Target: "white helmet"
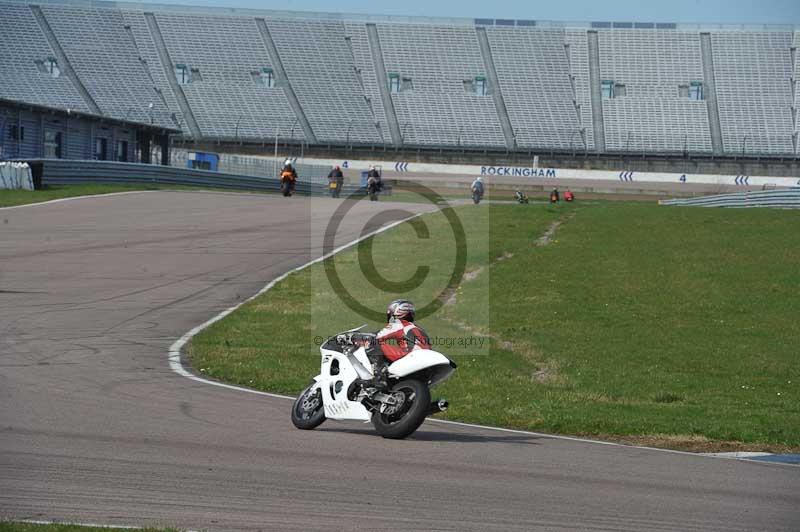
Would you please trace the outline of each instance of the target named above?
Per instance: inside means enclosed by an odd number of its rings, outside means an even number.
[[[481,182],[483,181],[482,177],[478,176],[480,177],[477,177],[476,181]]]
[[[286,159],[284,163],[284,166],[287,167],[292,167],[293,165],[293,163],[291,159]]]

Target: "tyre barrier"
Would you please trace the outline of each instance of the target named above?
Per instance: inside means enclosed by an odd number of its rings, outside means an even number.
[[[31,168],[27,163],[11,162],[0,162],[0,189],[27,190],[34,190],[34,185]]]

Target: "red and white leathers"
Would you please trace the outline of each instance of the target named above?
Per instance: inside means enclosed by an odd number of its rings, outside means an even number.
[[[385,358],[392,362],[398,360],[414,350],[421,349],[430,349],[430,340],[426,332],[412,322],[400,319],[394,319],[381,330],[377,334],[377,341],[382,352]],[[397,345],[388,341],[395,340]]]

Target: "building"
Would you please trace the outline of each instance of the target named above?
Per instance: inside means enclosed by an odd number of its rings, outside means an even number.
[[[0,159],[75,159],[169,164],[169,135],[180,131],[157,126],[122,120],[75,111],[9,100],[0,98]]]

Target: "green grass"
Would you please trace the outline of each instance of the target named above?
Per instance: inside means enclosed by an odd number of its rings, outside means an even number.
[[[489,342],[482,348],[457,346],[439,348],[460,363],[457,373],[433,393],[451,400],[448,419],[697,450],[800,450],[800,320],[800,215],[792,211],[670,208],[649,204],[597,202],[590,205],[487,205],[456,208],[467,235],[468,276],[457,291],[456,302],[419,321],[431,336],[454,338],[477,337]],[[319,369],[319,354],[312,338],[328,335],[366,321],[345,307],[331,289],[320,264],[288,277],[273,289],[195,337],[187,351],[196,370],[213,378],[280,393],[297,393]],[[425,217],[432,240],[420,242],[408,223],[373,239],[376,270],[395,282],[408,278],[421,263],[431,268],[429,280],[407,294],[420,306],[431,300],[451,272],[455,247],[442,214]],[[360,269],[355,248],[332,258],[344,285],[375,310],[396,296],[373,287]],[[536,246],[536,241],[554,221],[562,221],[549,246]],[[412,251],[419,259],[405,263],[394,258]]]
[[[0,190],[0,207],[16,206],[78,196],[103,194],[141,190],[156,190],[175,187],[161,187],[157,185],[121,185],[87,184],[85,185],[51,185],[35,191],[19,190]]]
[[[106,527],[96,527],[65,524],[36,524],[8,521],[0,521],[0,532],[108,532],[110,529]],[[134,529],[113,529],[116,530],[134,530],[142,532],[178,532],[178,529],[170,528],[138,528]]]

